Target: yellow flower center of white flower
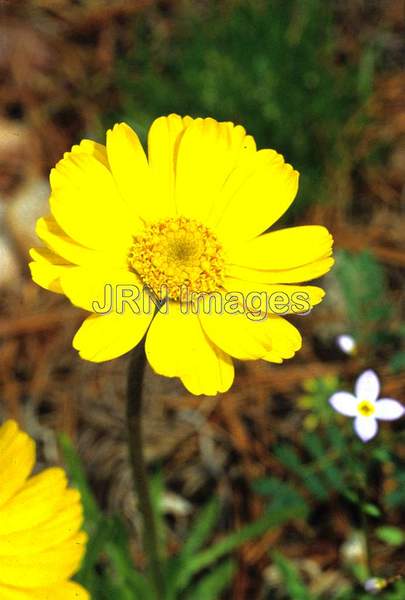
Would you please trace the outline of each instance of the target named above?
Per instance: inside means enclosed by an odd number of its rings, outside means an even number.
[[[367,400],[363,400],[358,404],[357,408],[359,412],[362,416],[370,416],[374,414],[375,410],[374,404]]]
[[[217,291],[222,287],[223,282],[224,260],[222,254],[222,248],[215,236],[206,226],[192,219],[184,217],[176,217],[153,223],[147,226],[143,234],[135,237],[128,256],[129,265],[140,277],[145,285],[152,289],[159,298],[169,297],[174,300],[183,299],[191,294],[207,293]]]

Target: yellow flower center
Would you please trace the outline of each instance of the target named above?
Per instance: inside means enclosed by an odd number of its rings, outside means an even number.
[[[375,410],[374,404],[367,400],[363,400],[358,404],[357,408],[359,412],[362,416],[370,416],[374,414]]]
[[[222,254],[222,248],[215,236],[206,226],[192,219],[184,217],[176,217],[153,223],[148,226],[143,234],[135,237],[128,256],[129,265],[141,278],[144,284],[151,288],[160,299],[167,297],[176,300],[187,298],[190,293],[207,293],[217,291],[222,287],[223,282],[224,260]]]

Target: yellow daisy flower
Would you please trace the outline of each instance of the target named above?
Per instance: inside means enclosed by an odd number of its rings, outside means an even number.
[[[0,428],[0,600],[89,600],[89,595],[81,586],[68,580],[77,571],[85,549],[86,537],[85,533],[79,531],[82,523],[82,508],[79,493],[73,489],[67,489],[67,483],[64,471],[59,468],[49,468],[39,474],[30,477],[35,461],[35,443],[29,436],[20,430],[14,421],[8,420]]]
[[[172,116],[155,119],[149,131],[147,157],[135,132],[125,123],[117,124],[107,134],[106,146],[87,140],[73,147],[51,172],[50,216],[38,220],[37,233],[46,246],[32,250],[31,270],[34,281],[47,289],[66,295],[73,304],[93,313],[86,319],[72,342],[83,359],[99,362],[115,358],[129,351],[146,336],[146,352],[149,363],[157,373],[171,377],[178,376],[190,392],[209,394],[226,391],[232,384],[234,371],[232,359],[260,359],[281,363],[283,359],[292,357],[301,345],[301,337],[297,329],[283,317],[288,314],[306,312],[322,300],[323,289],[301,284],[326,273],[334,263],[331,257],[332,237],[322,226],[301,226],[265,233],[286,211],[295,198],[298,186],[298,173],[274,150],[257,150],[254,139],[239,125],[208,119]],[[164,302],[158,311],[145,298]]]

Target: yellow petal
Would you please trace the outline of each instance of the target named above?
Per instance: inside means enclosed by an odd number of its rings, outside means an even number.
[[[87,591],[81,586],[74,582],[67,582],[63,583],[59,582],[55,585],[47,588],[23,589],[15,587],[0,585],[0,598],[3,600],[90,600],[90,597]]]
[[[289,165],[284,162],[283,157],[272,150],[261,150],[255,154],[252,160],[245,160],[234,169],[227,179],[221,192],[224,208],[216,223],[211,223],[222,243],[227,247],[237,244],[241,241],[252,239],[266,230],[284,214],[294,199],[298,188],[298,173]]]
[[[114,178],[120,191],[127,204],[131,217],[141,222],[139,218],[149,221],[159,220],[166,217],[170,214],[167,192],[163,195],[158,193],[143,147],[136,133],[125,123],[115,124],[113,129],[107,132],[107,149],[109,161]]]
[[[3,535],[0,535],[0,557],[7,556],[11,556],[34,555],[33,561],[37,553],[53,547],[64,542],[72,537],[77,533],[81,526],[83,521],[83,511],[80,499],[80,493],[76,490],[71,489],[66,491],[64,496],[54,513],[47,521],[39,523],[37,526]]]
[[[0,597],[3,600],[33,600],[34,597],[30,591],[19,589],[15,587],[5,586],[0,583]]]
[[[81,586],[74,582],[67,582],[63,583],[58,583],[57,586],[51,588],[39,590],[32,590],[31,595],[31,600],[90,600],[90,594]]]
[[[144,295],[142,282],[135,274],[125,269],[103,268],[101,264],[93,267],[74,267],[64,271],[60,277],[60,284],[64,293],[74,305],[90,312],[95,312],[99,314],[105,314],[116,310],[120,312],[133,309],[135,313],[153,306],[153,304],[147,302],[148,297]]]
[[[77,571],[84,553],[87,537],[85,533],[81,532],[65,542],[56,546],[51,549],[36,554],[34,561],[31,555],[5,556],[1,558],[2,566],[0,573],[0,584],[22,588],[31,588],[50,587],[69,578]]]
[[[86,247],[77,243],[68,236],[60,227],[52,216],[39,218],[36,225],[36,232],[38,236],[48,247],[67,261],[76,265],[113,265],[117,267],[127,267],[127,259],[126,252],[114,253],[115,247],[110,248],[104,251],[97,251]]]
[[[280,230],[265,234],[227,250],[227,258],[229,263],[257,270],[288,270],[329,257],[332,251],[333,238],[324,226],[299,226]]]
[[[63,499],[63,496],[66,492],[66,487],[67,483],[66,476],[63,470],[58,468],[50,468],[30,478],[20,490],[20,491],[0,507],[0,536],[27,529],[32,528],[50,519],[57,510]]]
[[[33,600],[33,599],[37,600],[31,591],[21,589],[11,586],[7,586],[0,584],[0,598],[3,600]],[[48,599],[51,600],[51,597]]]
[[[284,359],[293,357],[296,351],[300,349],[302,345],[302,338],[297,328],[288,321],[280,316],[275,315],[268,318],[272,341],[271,350],[262,358],[271,362],[278,362],[278,360],[274,360],[273,355],[274,354]]]
[[[35,443],[27,434],[19,430],[18,426],[13,420],[7,420],[0,428],[0,507],[6,503],[13,495],[21,489],[32,470],[35,460]]]
[[[62,229],[75,241],[87,247],[95,249],[109,249],[113,247],[125,251],[130,247],[132,240],[132,232],[136,232],[140,229],[133,220],[129,218],[124,202],[119,194],[110,171],[92,155],[75,153],[66,154],[51,172],[50,178],[52,193],[50,200],[52,214]]]
[[[81,358],[94,362],[101,362],[113,359],[124,354],[132,349],[140,342],[146,331],[153,316],[152,314],[142,313],[136,315],[129,312],[122,314],[112,313],[104,316],[92,315],[86,319],[76,334],[73,340],[73,347],[78,350]]]
[[[152,323],[146,338],[146,353],[149,363],[156,372],[167,377],[179,377],[190,392],[197,395],[201,394],[212,395],[228,390],[232,383],[234,375],[233,363],[229,357],[208,340],[202,329],[198,316],[194,314],[182,314],[179,305],[170,301],[164,308],[167,312],[159,312]]]
[[[82,154],[84,153],[93,156],[106,167],[109,168],[107,153],[105,146],[103,145],[88,139],[83,139],[78,145],[74,145],[71,149],[71,153]],[[70,154],[66,152],[64,156],[68,156]]]
[[[175,171],[177,159],[178,146],[182,134],[185,130],[194,120],[189,117],[183,118],[176,114],[172,114],[166,117],[160,117],[153,122],[148,134],[148,157],[150,169],[153,177],[156,183],[156,192],[159,197],[166,198],[167,206],[167,212],[166,216],[172,216],[176,214],[176,209],[174,196],[175,184]]]
[[[260,315],[256,318],[249,316],[243,312],[229,311],[225,309],[219,313],[215,311],[202,311],[200,316],[203,329],[211,340],[226,353],[238,359],[249,360],[263,358],[271,351],[275,351],[282,358],[291,356],[301,347],[301,336],[296,328],[280,317]]]
[[[330,257],[317,260],[313,262],[295,268],[275,270],[259,270],[231,265],[226,266],[226,274],[229,279],[236,279],[246,281],[266,284],[279,283],[297,283],[307,281],[318,278],[328,272],[334,264],[334,259]]]
[[[223,186],[243,154],[252,147],[246,143],[246,133],[242,126],[235,126],[231,123],[219,123],[210,117],[205,119],[196,119],[186,130],[182,136],[179,143],[176,167],[176,188],[175,193],[177,210],[179,214],[195,219],[208,225],[211,225],[211,217],[216,205],[220,200]]]
[[[321,302],[325,295],[324,289],[314,286],[302,286],[279,284],[269,284],[245,281],[233,278],[225,278],[225,288],[230,292],[241,292],[244,298],[246,309],[255,312],[269,313],[281,315],[308,313],[313,307]]]
[[[30,249],[30,256],[34,259],[29,265],[33,281],[38,285],[48,290],[58,293],[63,294],[63,291],[60,285],[60,276],[73,266],[64,259],[51,250],[44,248],[39,247]]]
[[[42,247],[36,247],[29,250],[29,252],[34,261],[54,266],[60,266],[62,267],[73,266],[71,263],[58,254],[52,250],[48,248]]]
[[[227,249],[227,260],[226,273],[229,278],[262,283],[292,283],[311,280],[325,274],[335,262],[331,256],[333,239],[326,228],[321,226],[303,226],[279,230],[266,234],[240,245]]]

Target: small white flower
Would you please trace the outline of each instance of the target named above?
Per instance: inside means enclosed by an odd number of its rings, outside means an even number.
[[[378,377],[375,372],[371,370],[367,370],[360,375],[355,384],[355,395],[342,391],[334,394],[330,397],[329,402],[336,411],[346,416],[355,418],[354,423],[354,427],[355,431],[362,441],[367,442],[375,436],[378,430],[378,424],[377,420],[395,420],[404,415],[405,411],[404,407],[396,400],[389,398],[378,399],[380,388],[380,383]]]
[[[387,580],[380,578],[375,577],[370,579],[368,579],[364,584],[364,590],[374,595],[380,593],[383,589],[387,587]]]
[[[350,335],[347,334],[343,334],[338,336],[336,340],[337,342],[338,347],[346,354],[351,355],[355,354],[357,349],[357,345],[355,339]]]

